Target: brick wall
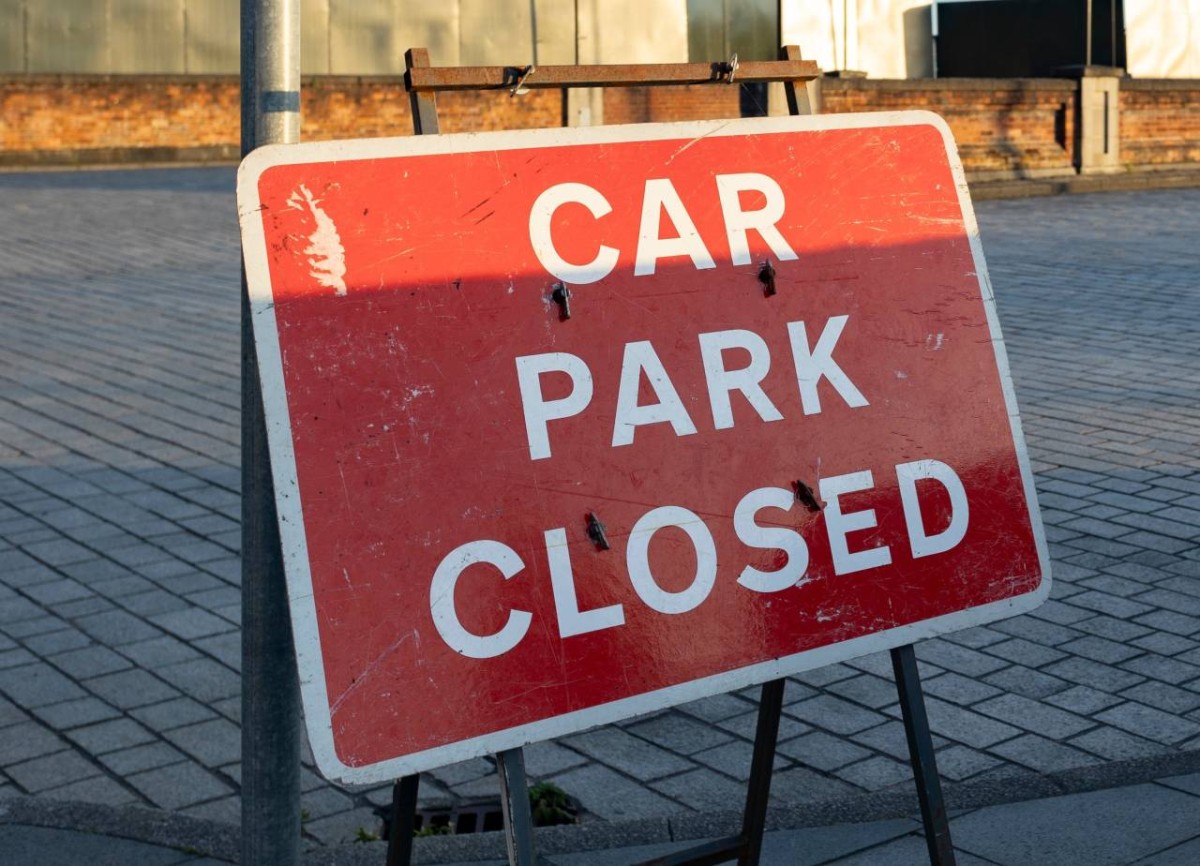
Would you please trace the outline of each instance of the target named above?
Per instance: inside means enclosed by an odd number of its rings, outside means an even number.
[[[1132,79],[1122,82],[1119,98],[1120,109],[1121,160],[1125,165],[1148,168],[1170,168],[1182,163],[1200,164],[1200,80],[1144,80]]]
[[[240,86],[236,76],[52,76],[0,76],[0,164],[64,164],[139,160],[235,160],[240,146]],[[322,77],[306,78],[302,84],[303,137],[308,140],[412,134],[409,100],[400,78]],[[561,126],[563,111],[560,91],[535,91],[514,100],[505,92],[443,94],[438,97],[440,125],[444,132]]]
[[[604,93],[604,123],[617,124],[659,121],[663,122],[728,118],[740,116],[739,91],[737,87],[714,85],[699,85],[682,87],[628,88],[609,88]]]
[[[0,164],[58,164],[144,160],[236,159],[239,139],[239,86],[234,76],[32,76],[0,75]],[[971,178],[1066,175],[1074,172],[1077,83],[1068,79],[1008,80],[960,79],[916,80],[825,79],[822,84],[824,112],[928,109],[944,115],[953,131]],[[1200,81],[1127,81],[1121,82],[1121,159],[1130,169],[1200,166]],[[400,79],[320,76],[303,81],[303,126],[306,140],[409,134],[412,129],[407,98]],[[718,86],[607,89],[603,100],[606,123],[623,123],[731,117],[739,114],[738,88]],[[553,127],[563,122],[561,91],[535,91],[515,99],[506,92],[444,94],[438,98],[442,131]]]
[[[941,79],[921,80],[824,79],[822,83],[822,111],[829,113],[926,109],[943,115],[953,131],[966,169],[973,177],[1001,176],[1039,176],[1068,174],[1073,171],[1076,83],[1068,80]],[[736,88],[711,86],[675,88],[636,88],[608,90],[605,95],[605,121],[609,123],[684,120],[738,116],[739,100]]]
[[[302,111],[303,137],[308,140],[407,135],[412,133],[410,102],[401,78],[392,77],[364,78],[324,76],[304,80],[302,84]],[[456,132],[558,127],[562,125],[563,112],[561,92],[557,91],[532,91],[518,98],[511,97],[507,91],[494,92],[456,92],[437,95],[439,123],[441,132]]]
[[[236,77],[211,77],[38,75],[34,76],[0,76],[0,160],[10,163],[33,162],[84,162],[158,155],[187,154],[214,157],[236,155],[239,141],[239,91]]]
[[[906,80],[829,79],[822,82],[822,109],[825,113],[925,109],[943,115],[954,134],[966,171],[975,177],[994,176],[1042,176],[1068,174],[1073,171],[1077,83],[1071,80],[1047,79],[928,79]]]

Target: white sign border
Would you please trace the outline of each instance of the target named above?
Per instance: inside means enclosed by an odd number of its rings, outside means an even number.
[[[248,154],[238,170],[237,188],[243,252],[261,384],[282,546],[307,732],[317,766],[328,779],[349,785],[378,783],[476,757],[551,739],[639,715],[1028,612],[1042,603],[1050,592],[1050,561],[1008,361],[995,308],[994,295],[963,170],[950,129],[941,117],[925,110],[859,114],[820,115],[435,135],[266,146]],[[557,716],[368,765],[344,765],[335,750],[291,430],[258,188],[261,173],[275,166],[460,153],[646,141],[922,125],[934,127],[942,134],[970,245],[992,339],[1042,573],[1042,583],[1030,593]]]

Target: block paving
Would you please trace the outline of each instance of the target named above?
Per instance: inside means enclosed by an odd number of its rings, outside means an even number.
[[[24,795],[157,807],[230,822],[239,821],[239,258],[231,169],[219,168],[0,175],[0,613],[0,798]],[[949,783],[1030,775],[1200,748],[1200,272],[1195,230],[1200,191],[1182,190],[988,202],[977,205],[1054,563],[1053,598],[1032,614],[923,643],[918,652],[942,774]],[[746,690],[527,748],[529,774],[561,785],[598,819],[619,819],[738,807],[749,765],[757,690]],[[889,660],[884,654],[812,671],[789,680],[773,790],[775,802],[805,802],[911,785]],[[344,841],[377,824],[373,809],[389,801],[389,787],[345,791],[322,781],[307,756],[303,779],[306,834],[317,844]],[[433,772],[421,784],[428,808],[497,795],[494,763],[484,757]]]

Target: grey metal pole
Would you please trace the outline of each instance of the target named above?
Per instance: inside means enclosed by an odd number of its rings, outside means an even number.
[[[1094,12],[1093,0],[1087,0],[1086,9],[1086,37],[1085,66],[1089,68],[1092,64],[1093,48],[1093,10]]]
[[[245,866],[299,866],[301,851],[300,766],[300,696],[268,453],[259,379],[254,348],[244,269],[242,276],[242,671],[242,830],[241,863]],[[291,143],[299,140],[299,0],[241,0],[242,155],[264,144]]]
[[[1109,0],[1110,8],[1110,66],[1116,68],[1116,51],[1117,45],[1116,41],[1117,25],[1117,0]]]
[[[849,23],[848,12],[849,0],[843,0],[843,44],[841,69],[844,71],[849,69],[848,60],[848,21]]]

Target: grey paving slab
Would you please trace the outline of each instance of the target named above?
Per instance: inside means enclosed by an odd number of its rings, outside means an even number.
[[[122,656],[104,647],[88,646],[50,656],[48,660],[62,671],[71,677],[78,680],[122,670],[132,666],[130,661]]]
[[[983,679],[985,683],[1015,695],[1042,701],[1070,688],[1070,682],[1048,674],[1018,665],[1012,666],[990,674]]]
[[[780,742],[777,747],[779,753],[809,767],[824,771],[831,771],[871,756],[873,752],[848,740],[819,731],[815,731],[798,737]]]
[[[156,741],[150,743],[112,751],[99,757],[100,763],[123,778],[134,773],[180,763],[187,761],[187,756],[165,742]]]
[[[877,755],[833,771],[835,776],[864,790],[873,791],[885,790],[899,785],[910,786],[913,780],[911,767],[908,763]]]
[[[99,755],[156,740],[156,735],[129,718],[116,718],[73,730],[67,733],[67,737],[87,754]]]
[[[447,785],[454,786],[463,784],[495,773],[495,765],[491,761],[480,758],[475,758],[464,761],[440,767],[429,773],[435,778]]]
[[[1071,745],[1112,761],[1121,761],[1149,757],[1161,754],[1169,750],[1169,746],[1110,727],[1100,727],[1074,738],[1070,741]]]
[[[754,705],[750,702],[731,695],[721,695],[691,702],[680,706],[681,711],[707,722],[717,722],[744,714],[754,709]]]
[[[826,687],[828,691],[838,696],[873,709],[879,709],[896,701],[897,695],[895,682],[867,674],[833,682]],[[945,676],[939,676],[930,682],[939,682]]]
[[[238,760],[241,755],[241,739],[240,728],[225,719],[219,718],[164,732],[164,736],[177,747],[183,750],[206,766],[213,768]]]
[[[1050,738],[1033,734],[1028,734],[992,747],[991,753],[1036,771],[1047,772],[1056,772],[1084,767],[1101,762],[1098,757]]]
[[[1122,696],[1157,709],[1176,715],[1187,714],[1200,707],[1200,695],[1191,689],[1181,688],[1160,682],[1146,682],[1123,692]]]
[[[777,771],[773,774],[771,791],[774,801],[786,804],[800,804],[827,801],[852,796],[860,792],[859,788],[851,784],[808,769],[799,766]]]
[[[135,615],[125,611],[112,610],[98,613],[77,620],[76,625],[83,631],[100,643],[113,647],[145,640],[159,636],[161,632],[150,624],[141,620]]]
[[[886,717],[879,713],[830,695],[820,695],[791,705],[786,708],[785,713],[811,725],[822,727],[836,734],[850,735],[886,722]]]
[[[697,768],[666,779],[655,781],[650,784],[651,788],[692,809],[702,812],[713,812],[726,811],[732,806],[745,800],[747,786],[713,770]]]
[[[740,740],[734,740],[722,745],[696,753],[691,756],[697,764],[714,769],[736,780],[744,782],[749,778],[753,751],[753,744]],[[773,765],[776,772],[789,763],[781,753],[777,753]]]
[[[1177,743],[1200,734],[1200,724],[1179,717],[1135,702],[1127,702],[1097,713],[1097,719],[1128,732],[1144,736],[1150,739],[1169,744]]]
[[[7,774],[24,789],[32,793],[43,793],[47,790],[103,774],[100,768],[77,753],[69,750],[57,752],[10,766],[6,770]]]
[[[780,866],[785,863],[794,866],[812,866],[832,862],[837,858],[873,847],[912,832],[915,823],[907,819],[856,825],[845,825],[770,833],[765,837],[762,855],[763,866]],[[614,851],[597,851],[574,854],[557,854],[548,858],[552,866],[624,866],[686,850],[708,840],[694,840],[685,842],[630,847]]]
[[[207,658],[200,658],[158,668],[158,675],[182,692],[201,702],[210,702],[240,694],[241,681],[239,675],[224,665]]]
[[[67,747],[66,742],[46,727],[36,722],[28,721],[7,726],[3,730],[3,735],[0,739],[0,761],[6,768],[20,762],[62,750]]]
[[[86,688],[104,700],[122,709],[130,709],[156,703],[179,696],[179,692],[145,670],[132,669],[94,678],[84,681]]]
[[[900,838],[858,853],[825,861],[826,864],[841,866],[909,866],[929,861],[925,839],[909,835]],[[956,848],[956,865],[961,866],[992,866],[993,862],[975,856]]]
[[[205,705],[186,697],[180,697],[158,703],[130,710],[130,715],[153,730],[161,732],[217,717],[216,713]]]
[[[630,733],[654,743],[662,745],[684,755],[689,755],[727,742],[731,739],[731,735],[712,725],[703,723],[681,713],[671,713],[657,716],[649,720],[632,725],[627,729]],[[756,718],[755,712],[751,717]]]
[[[185,640],[192,640],[225,632],[231,629],[229,622],[198,607],[188,607],[184,609],[152,616],[151,620],[157,625],[169,632]]]
[[[0,727],[4,727],[9,725],[28,720],[28,715],[11,702],[3,698],[0,698]]]
[[[954,744],[936,751],[937,764],[940,776],[951,781],[960,782],[977,776],[1000,765],[1002,761],[997,757],[958,744]]]
[[[328,845],[352,843],[364,833],[375,833],[379,825],[379,819],[371,809],[360,807],[308,821],[304,825],[304,833],[321,843]]]
[[[6,866],[76,866],[80,863],[87,863],[91,866],[127,866],[133,862],[143,866],[176,866],[217,862],[192,854],[135,841],[106,837],[101,848],[88,834],[45,828],[0,826],[0,850],[4,850]]]
[[[163,635],[152,637],[147,640],[121,645],[117,650],[140,666],[147,667],[167,666],[180,662],[201,657],[201,653],[190,645],[173,637]]]
[[[36,663],[0,670],[0,692],[16,703],[24,707],[33,708],[84,697],[85,693],[79,686],[67,677],[45,663]]]
[[[1193,839],[1164,850],[1156,852],[1145,859],[1137,861],[1136,866],[1192,866],[1200,861],[1200,839]]]
[[[589,812],[601,818],[614,819],[657,817],[679,812],[680,807],[669,799],[597,763],[572,769],[552,777],[553,781],[579,798]]]
[[[1009,694],[989,699],[976,705],[976,709],[987,715],[1024,729],[1057,739],[1063,739],[1094,727],[1095,723],[1087,719],[1021,696]]]
[[[1090,716],[1102,710],[1121,702],[1121,698],[1086,686],[1075,686],[1047,697],[1046,702],[1079,715]]]
[[[232,789],[211,773],[193,763],[184,762],[133,774],[125,780],[140,792],[154,805],[164,809],[175,810],[232,794]]]
[[[1200,667],[1177,659],[1164,657],[1153,653],[1148,653],[1125,662],[1121,665],[1122,669],[1170,684],[1182,684],[1200,677]]]
[[[1005,866],[1021,866],[1032,863],[1081,864],[1128,864],[1196,836],[1200,827],[1200,798],[1154,785],[1131,787],[994,807],[956,819],[952,826],[956,846]]]
[[[99,804],[109,806],[142,806],[142,800],[132,789],[107,776],[91,776],[80,780],[66,783],[42,792],[37,796],[51,801],[59,800],[75,803]]]
[[[693,766],[690,762],[671,752],[616,728],[602,728],[590,732],[565,738],[562,742],[573,749],[604,762],[626,774],[643,781],[649,781],[685,771]]]
[[[926,708],[932,730],[940,735],[972,747],[984,748],[1014,737],[1021,733],[1018,728],[971,711],[937,699],[926,699]],[[900,711],[895,710],[894,714],[898,716]]]
[[[907,741],[903,724],[899,721],[893,721],[856,734],[851,738],[856,743],[864,745],[875,751],[901,759],[907,759],[908,755]],[[935,748],[941,748],[946,745],[948,741],[934,732],[932,738]]]

